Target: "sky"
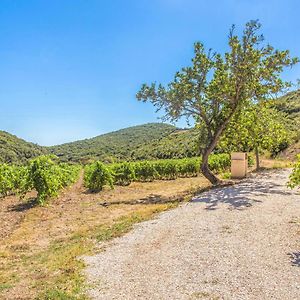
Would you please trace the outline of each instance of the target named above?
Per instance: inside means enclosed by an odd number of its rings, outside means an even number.
[[[197,41],[203,42],[206,47],[221,52],[227,51],[227,37],[230,26],[234,23],[240,31],[246,22],[253,19],[259,19],[263,26],[262,30],[267,42],[280,49],[290,49],[292,56],[300,56],[300,1],[296,0],[222,0],[218,1],[186,0],[20,0],[0,0],[0,130],[5,130],[26,140],[43,145],[53,145],[91,137],[122,128],[140,124],[159,121],[152,105],[139,102],[134,98],[142,83],[160,82],[164,84],[171,81],[176,71],[189,64],[193,54],[193,44]],[[300,64],[284,74],[285,79],[295,81],[300,77]],[[181,120],[177,125],[183,127],[187,125]]]

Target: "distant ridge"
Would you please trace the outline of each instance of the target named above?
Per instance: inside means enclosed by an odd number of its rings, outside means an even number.
[[[198,148],[199,142],[196,131],[192,129],[180,129],[172,125],[163,123],[150,123],[146,124],[130,127],[101,135],[91,138],[49,147],[43,147],[26,141],[4,131],[0,131],[0,163],[6,162],[13,163],[22,163],[33,157],[43,154],[50,153],[54,154],[60,157],[61,161],[68,162],[80,162],[84,163],[94,160],[100,160],[106,162],[129,160],[172,158],[192,157],[200,154]],[[284,112],[288,115],[290,128],[295,134],[294,139],[294,143],[280,155],[292,159],[299,153],[300,133],[300,90],[296,90],[285,95],[275,100],[275,107],[279,110]]]
[[[50,152],[59,156],[62,161],[85,162],[89,160],[94,160],[96,159],[108,162],[118,160],[128,160],[133,158],[134,151],[143,145],[163,138],[179,130],[179,129],[172,125],[161,123],[149,123],[147,124],[130,127],[101,135],[89,139],[81,140],[56,146],[48,147]]]
[[[0,131],[0,163],[21,163],[25,162],[29,159],[43,154],[49,152],[45,148],[35,144],[31,143],[19,138],[16,136],[4,131]]]

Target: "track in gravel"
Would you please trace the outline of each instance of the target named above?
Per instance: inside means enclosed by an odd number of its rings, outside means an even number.
[[[105,245],[105,250],[95,256],[86,258],[88,266],[86,273],[92,286],[88,293],[92,299],[224,299],[300,299],[300,195],[295,191],[288,190],[285,186],[289,174],[288,170],[277,170],[262,173],[237,185],[209,191],[198,196],[192,202],[161,214],[157,219],[138,224],[130,233]]]

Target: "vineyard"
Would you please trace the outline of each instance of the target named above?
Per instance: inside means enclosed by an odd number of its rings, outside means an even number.
[[[84,185],[92,192],[96,192],[101,191],[106,185],[112,188],[116,185],[126,186],[135,181],[142,182],[150,182],[156,180],[173,180],[179,177],[183,178],[192,177],[196,177],[200,172],[201,158],[187,158],[183,159],[172,159],[148,161],[130,162],[107,164],[97,161],[84,167]],[[19,195],[21,199],[30,191],[35,190],[37,193],[37,200],[42,205],[47,199],[58,196],[59,192],[64,188],[72,184],[78,179],[81,168],[81,165],[71,165],[64,163],[58,163],[56,156],[41,156],[30,161],[27,165],[19,166],[4,164],[0,164],[0,193],[1,197],[13,194]],[[210,156],[209,163],[211,169],[216,173],[224,171],[230,166],[230,158],[228,154],[216,154]]]
[[[98,161],[85,167],[85,179],[84,177],[85,186],[94,192],[101,191],[106,186],[113,188],[114,185],[121,185],[125,186],[134,181],[143,182],[150,182],[156,180],[173,180],[179,177],[183,178],[196,177],[200,172],[201,158],[186,158],[184,159],[172,159],[136,162],[128,162],[106,165]],[[228,154],[216,154],[209,157],[209,165],[211,170],[217,173],[224,171],[230,167],[230,158]]]
[[[78,179],[80,166],[76,165],[60,164],[55,161],[57,159],[53,156],[41,156],[32,160],[31,160],[29,164],[25,166],[17,166],[5,164],[0,165],[0,196],[5,196],[11,194],[16,194],[20,196],[20,198],[24,198],[27,192],[34,190],[37,192],[37,200],[41,205],[49,198],[58,196],[59,191],[65,187],[73,183]]]

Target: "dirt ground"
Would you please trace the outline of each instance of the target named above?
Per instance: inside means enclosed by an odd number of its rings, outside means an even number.
[[[204,177],[200,176],[195,178],[180,178],[168,181],[156,181],[148,183],[133,183],[125,188],[116,186],[114,190],[106,189],[100,193],[92,194],[86,191],[82,184],[82,178],[72,187],[63,191],[57,199],[52,199],[45,207],[36,206],[34,192],[27,195],[25,201],[21,201],[15,196],[11,196],[0,199],[0,299],[8,300],[13,299],[57,299],[64,298],[69,300],[73,294],[77,295],[79,290],[84,284],[85,278],[79,275],[84,266],[77,258],[88,253],[92,253],[95,245],[95,240],[117,236],[131,229],[131,223],[150,218],[155,213],[174,207],[174,203],[190,199],[192,195],[197,194],[211,185]],[[265,161],[265,166],[271,168],[284,166],[283,162]],[[51,286],[56,287],[63,292],[51,291]],[[41,292],[45,292],[44,296],[39,296]]]
[[[195,197],[193,201],[161,214],[156,219],[138,224],[134,230],[124,236],[104,244],[104,251],[86,258],[88,265],[86,272],[92,287],[88,291],[92,299],[142,299],[179,299],[183,300],[202,299],[222,299],[231,300],[236,299],[267,300],[272,299],[283,300],[300,299],[300,244],[299,240],[300,222],[300,193],[296,190],[291,190],[286,187],[290,170],[275,169],[255,174],[237,185],[210,190]]]
[[[36,206],[34,200],[35,194],[31,193],[26,197],[27,201],[22,202],[15,196],[10,196],[0,200],[0,299],[32,299],[36,296],[36,292],[44,287],[36,287],[36,283],[41,275],[38,270],[29,270],[27,263],[29,260],[33,267],[36,263],[35,255],[42,256],[57,242],[62,241],[67,243],[72,236],[84,235],[98,226],[105,224],[112,224],[119,218],[137,212],[153,211],[157,209],[162,209],[161,203],[181,200],[201,189],[210,185],[202,176],[194,178],[183,178],[167,181],[158,181],[147,183],[133,183],[129,186],[125,187],[116,186],[114,190],[106,189],[98,194],[90,194],[82,185],[82,178],[72,187],[64,191],[59,198],[51,200],[46,207]],[[47,276],[53,276],[53,271],[43,271],[44,280],[47,280]],[[36,269],[43,268],[42,264],[37,265]]]

